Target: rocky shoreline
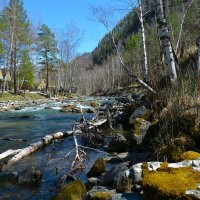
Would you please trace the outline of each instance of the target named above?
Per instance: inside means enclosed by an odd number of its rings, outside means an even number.
[[[179,162],[165,162],[158,159],[152,149],[152,141],[157,138],[157,134],[163,120],[162,116],[165,115],[167,109],[165,103],[157,101],[152,103],[146,96],[145,90],[131,96],[125,95],[111,98],[107,97],[108,101],[100,102],[93,99],[87,102],[79,99],[76,103],[72,105],[64,99],[46,99],[34,101],[12,102],[1,102],[0,107],[1,111],[18,110],[28,107],[33,107],[54,102],[63,102],[60,109],[61,112],[68,112],[83,113],[83,110],[78,106],[80,101],[89,106],[84,112],[97,114],[90,123],[83,121],[79,123],[75,132],[78,137],[84,137],[88,147],[101,150],[108,152],[107,157],[97,159],[86,174],[87,179],[84,183],[80,180],[76,180],[72,181],[60,189],[54,199],[58,200],[62,199],[77,200],[87,199],[96,200],[141,200],[145,199],[158,200],[168,199],[193,200],[200,199],[199,185],[200,181],[200,153],[192,151],[180,152],[176,149],[170,149],[169,157],[173,161]],[[196,131],[196,124],[191,123],[198,118],[192,118],[194,114],[187,111],[186,116],[185,123],[187,123],[187,130]],[[185,141],[181,138],[181,145],[188,145],[187,149],[191,149],[188,142],[195,136],[191,134],[191,138]],[[45,109],[51,109],[48,105]]]
[[[56,200],[65,199],[73,200],[77,199],[100,200],[148,200],[173,200],[177,199],[184,200],[193,200],[200,199],[199,185],[200,181],[200,154],[194,151],[180,152],[176,151],[176,160],[180,162],[158,162],[155,153],[151,148],[151,143],[160,125],[160,121],[167,110],[164,102],[155,101],[153,105],[145,98],[145,94],[142,92],[132,96],[132,101],[129,96],[117,97],[115,104],[108,105],[99,109],[99,115],[104,117],[107,116],[107,123],[103,126],[97,128],[104,132],[112,129],[110,123],[114,129],[111,139],[108,141],[104,134],[102,137],[103,139],[93,147],[102,146],[108,154],[108,158],[99,158],[93,165],[87,174],[87,181],[84,183],[76,180],[65,186],[58,194],[55,198]],[[160,118],[156,118],[155,112],[160,112]],[[171,149],[169,160],[170,161],[170,156],[174,154],[174,150]],[[110,120],[107,113],[106,109],[109,109],[110,115]],[[81,193],[78,189],[82,188]],[[74,188],[73,192],[70,187]],[[188,144],[188,149],[190,148]]]

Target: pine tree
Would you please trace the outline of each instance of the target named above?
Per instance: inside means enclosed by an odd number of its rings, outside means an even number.
[[[25,82],[28,87],[29,87],[33,86],[34,82],[34,66],[32,62],[29,53],[30,55],[30,53],[28,49],[25,49],[22,54],[22,56],[20,64],[19,72],[21,83],[21,85],[22,87]]]
[[[49,87],[49,83],[50,69],[55,63],[56,59],[56,55],[58,51],[57,46],[57,42],[55,36],[55,35],[47,25],[43,24],[40,29],[38,35],[38,55],[40,60],[40,64],[44,65],[46,73],[46,93],[48,93]]]

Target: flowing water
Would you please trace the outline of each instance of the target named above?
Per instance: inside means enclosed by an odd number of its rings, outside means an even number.
[[[57,141],[41,150],[23,159],[9,167],[0,178],[0,200],[5,199],[13,200],[19,199],[21,200],[26,199],[33,200],[50,199],[55,193],[55,189],[60,177],[69,171],[75,154],[71,152],[70,156],[66,156],[74,147],[74,142],[72,137],[65,138],[67,139]],[[11,141],[0,140],[0,153],[8,149],[16,149],[26,147],[31,143],[37,141],[46,135],[61,131],[71,130],[72,126],[81,116],[80,114],[66,113],[59,112],[59,107],[62,103],[56,103],[49,105],[54,109],[43,109],[48,105],[43,105],[33,108],[29,108],[18,111],[13,111],[2,113],[0,113],[0,139],[5,138],[18,138],[27,140],[27,142]],[[6,178],[2,178],[14,172],[18,172],[32,168],[33,167],[37,168],[43,173],[41,184],[38,186],[34,186],[14,183]],[[84,171],[76,174],[75,176],[83,180],[85,179],[85,174],[94,161],[99,157],[105,155],[92,151],[87,151],[87,163]],[[87,114],[85,118],[91,119],[94,114]]]

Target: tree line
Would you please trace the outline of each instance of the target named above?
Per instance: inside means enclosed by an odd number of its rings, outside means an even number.
[[[108,15],[113,12],[110,7],[106,11],[99,7],[90,9],[95,18],[107,28],[108,32],[98,45],[93,52],[77,56],[77,48],[81,41],[82,37],[82,32],[72,23],[67,26],[65,31],[61,33],[57,33],[51,30],[48,26],[44,24],[37,27],[28,17],[24,8],[22,0],[10,0],[9,4],[1,11],[0,22],[0,61],[5,73],[11,72],[11,79],[10,88],[16,93],[24,87],[34,88],[36,82],[40,83],[39,89],[43,89],[47,94],[48,91],[63,94],[75,92],[82,94],[90,94],[96,92],[101,92],[116,88],[125,86],[132,83],[136,80],[142,81],[143,86],[148,85],[152,88],[156,88],[160,79],[168,75],[172,81],[177,79],[180,74],[182,69],[187,71],[189,66],[190,70],[197,66],[197,59],[196,55],[199,35],[200,3],[198,0],[188,0],[184,1],[174,0],[168,0],[164,1],[158,0],[123,0],[129,12],[116,26],[111,28],[110,24],[112,16]],[[4,93],[6,82],[6,77],[4,73],[4,78],[2,90]],[[123,68],[123,65],[127,67],[129,75]],[[134,80],[129,76],[130,74],[134,75]]]
[[[0,15],[0,58],[1,68],[3,69],[2,94],[4,94],[6,85],[9,84],[10,89],[16,94],[23,88],[34,88],[38,79],[42,84],[42,79],[44,84],[40,86],[47,93],[51,88],[55,89],[59,87],[59,89],[69,87],[66,81],[69,83],[67,76],[69,66],[69,62],[73,59],[76,54],[76,51],[82,37],[82,33],[73,23],[69,23],[66,28],[66,30],[61,33],[57,33],[53,31],[45,24],[39,25],[37,28],[35,22],[31,22],[24,8],[23,0],[10,0],[7,6],[2,9]],[[11,76],[11,82],[8,83],[7,76],[6,76],[9,72]]]

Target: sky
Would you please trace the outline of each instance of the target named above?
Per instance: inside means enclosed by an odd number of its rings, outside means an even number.
[[[81,53],[90,52],[96,47],[98,43],[103,37],[106,33],[106,29],[103,25],[98,23],[91,19],[92,18],[88,8],[90,4],[96,6],[100,5],[105,6],[114,6],[117,8],[121,8],[122,5],[119,0],[24,0],[24,6],[31,21],[39,20],[43,24],[47,25],[54,30],[59,30],[57,31],[65,30],[67,24],[71,22],[75,23],[80,30],[84,32],[83,38],[79,47],[78,52]],[[118,12],[115,18],[116,22],[124,16],[125,12]]]

